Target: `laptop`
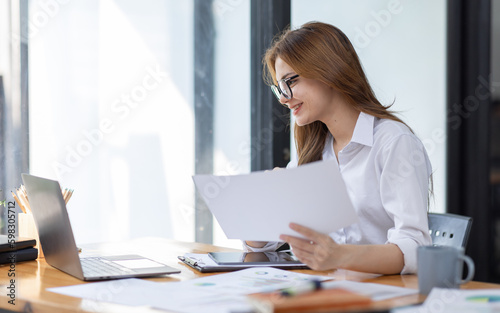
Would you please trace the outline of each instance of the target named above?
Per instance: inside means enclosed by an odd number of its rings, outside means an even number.
[[[75,241],[65,203],[62,194],[60,184],[56,181],[51,180],[27,174],[22,174],[22,178],[27,191],[28,198],[35,222],[39,233],[39,237],[44,256],[48,264],[66,273],[85,281],[90,281],[137,277],[147,277],[179,273],[181,271],[156,261],[137,255],[94,256],[90,257],[80,257]]]

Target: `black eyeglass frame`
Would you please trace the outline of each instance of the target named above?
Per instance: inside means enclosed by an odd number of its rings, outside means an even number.
[[[286,99],[291,100],[289,99],[293,98],[293,94],[290,85],[289,85],[291,80],[295,79],[300,76],[297,74],[295,75],[287,78],[281,79],[283,80],[278,81],[278,85],[271,85],[271,88],[278,101],[280,101],[280,96],[283,95]],[[287,90],[284,90],[283,86],[287,86],[286,87],[289,92],[289,96],[286,91]]]

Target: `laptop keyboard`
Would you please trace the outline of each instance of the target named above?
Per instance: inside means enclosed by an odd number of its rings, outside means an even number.
[[[102,258],[96,257],[89,257],[85,258],[80,259],[82,267],[83,272],[85,277],[99,277],[103,276],[103,277],[129,274],[133,271],[125,267],[116,264],[108,260]]]

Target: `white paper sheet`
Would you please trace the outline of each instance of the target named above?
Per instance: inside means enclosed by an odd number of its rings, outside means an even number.
[[[143,306],[172,311],[190,313],[206,312],[204,313],[245,312],[251,311],[251,306],[247,303],[246,294],[258,292],[265,292],[299,285],[309,280],[315,279],[324,280],[331,277],[309,275],[267,267],[251,268],[239,271],[205,277],[179,282],[160,283],[138,279],[130,279],[98,282],[65,287],[50,288],[49,291],[80,298],[96,301],[92,303],[97,309],[100,302],[108,302],[132,306]]]
[[[357,217],[336,164],[335,160],[310,163],[296,168],[229,176],[197,175],[193,178],[199,192],[229,239],[273,241],[279,241],[279,234],[300,235],[289,228],[289,223],[294,222],[311,228],[317,231],[327,234],[357,222]]]
[[[144,300],[150,296],[150,292],[156,284],[156,283],[140,279],[133,278],[129,279],[112,280],[62,287],[49,288],[46,290],[65,295],[101,302],[105,302],[125,304],[131,306],[142,306],[146,304]]]
[[[297,286],[311,280],[329,280],[331,276],[318,276],[310,275],[267,267],[258,267],[228,273],[208,276],[180,282],[168,282],[162,283],[137,279],[116,280],[90,283],[72,286],[52,288],[47,290],[70,296],[87,299],[87,306],[94,311],[99,311],[104,302],[133,306],[149,307],[171,311],[189,313],[210,313],[249,312],[253,309],[247,301],[246,295],[258,292],[266,292],[289,287]],[[375,301],[417,293],[417,290],[377,284],[347,281],[330,281],[323,283],[322,288],[342,288],[371,297]],[[499,295],[499,290],[490,290],[474,293],[473,295],[486,295],[495,296]],[[448,300],[452,296],[454,301],[463,297],[447,292],[442,299]]]
[[[397,313],[481,313],[500,312],[500,289],[485,289],[467,290],[440,288],[433,288],[431,292],[422,305],[394,309],[390,312]]]

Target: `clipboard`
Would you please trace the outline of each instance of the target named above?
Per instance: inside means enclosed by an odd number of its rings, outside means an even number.
[[[221,265],[212,260],[208,254],[203,254],[187,253],[182,256],[178,256],[178,258],[181,262],[194,269],[198,271],[203,273],[224,272],[235,271],[249,268],[254,267],[270,267],[288,270],[297,269],[310,269],[306,264],[300,263],[285,264],[281,263],[266,262],[261,264],[256,264],[254,263],[250,264],[240,263],[236,265]]]

